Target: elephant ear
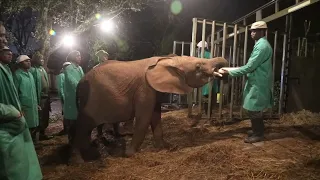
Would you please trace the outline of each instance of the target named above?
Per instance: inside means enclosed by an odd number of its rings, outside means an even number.
[[[146,73],[146,79],[150,86],[156,90],[157,91],[166,93],[185,94],[190,93],[193,89],[186,84],[185,73],[175,65],[174,60],[170,58],[160,58],[155,65],[149,66]]]

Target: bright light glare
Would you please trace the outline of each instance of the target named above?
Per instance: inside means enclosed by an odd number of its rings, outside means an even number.
[[[101,18],[101,14],[97,13],[98,14],[95,14],[96,19],[100,19]]]
[[[55,36],[56,34],[56,32],[52,29],[50,29],[49,33],[51,36]]]
[[[110,20],[105,20],[107,21],[103,21],[100,26],[101,31],[106,32],[112,32],[115,26],[113,22]]]
[[[65,35],[63,39],[63,43],[64,45],[69,47],[73,46],[74,42],[74,40],[73,36],[69,35]]]

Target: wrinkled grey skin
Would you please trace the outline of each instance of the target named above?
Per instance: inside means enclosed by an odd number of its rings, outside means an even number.
[[[128,148],[126,148],[126,155],[131,156],[138,150],[144,139],[149,126],[151,126],[155,142],[156,148],[164,148],[169,146],[163,139],[163,135],[161,121],[161,101],[163,93],[187,94],[191,92],[193,88],[201,87],[205,84],[214,79],[213,72],[222,67],[228,66],[228,62],[224,59],[220,57],[211,59],[203,59],[194,57],[182,56],[174,56],[172,57],[153,57],[145,59],[133,61],[111,61],[102,64],[88,72],[80,81],[77,87],[77,95],[79,110],[74,143],[73,148],[74,152],[72,160],[82,161],[79,152],[90,154],[98,153],[90,146],[90,135],[92,130],[99,125],[106,123],[117,123],[132,120],[135,116],[135,126],[132,141]]]

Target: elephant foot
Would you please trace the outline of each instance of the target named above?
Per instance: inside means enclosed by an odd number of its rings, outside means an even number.
[[[131,132],[125,132],[123,133],[116,133],[115,136],[116,138],[120,138],[128,136],[133,136],[133,133]]]
[[[160,141],[155,143],[155,148],[160,149],[168,149],[172,147],[173,146],[169,143],[163,140]]]
[[[70,157],[68,161],[68,165],[74,165],[84,163],[84,159],[83,161],[81,154],[78,150],[73,150],[71,153]]]
[[[159,150],[163,150],[163,149],[171,151],[174,151],[178,149],[178,146],[177,145],[173,145],[163,140],[159,143],[155,143],[155,148],[157,148]]]
[[[99,151],[98,148],[92,147],[91,147],[87,149],[82,151],[82,153],[86,160],[87,159],[88,161],[97,160],[101,157],[101,155]]]
[[[125,156],[128,157],[132,157],[136,152],[137,151],[133,149],[135,148],[130,147],[126,149],[125,152]]]

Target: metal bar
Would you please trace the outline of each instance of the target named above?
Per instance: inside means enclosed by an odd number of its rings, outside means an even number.
[[[275,2],[275,13],[279,11],[279,1],[277,0]]]
[[[192,35],[191,52],[190,50],[191,54],[191,56],[193,56],[194,58],[195,54],[196,39],[197,29],[197,19],[195,18],[193,18],[193,22]],[[192,92],[188,94],[188,116],[190,117],[192,114]]]
[[[287,21],[286,26],[287,39],[287,43],[286,59],[285,71],[284,92],[284,99],[283,104],[284,104],[282,108],[284,109],[282,110],[286,110],[288,97],[289,93],[288,83],[290,82],[288,81],[289,75],[289,68],[291,57],[291,40],[292,34],[291,36],[292,24],[292,14],[290,14],[286,17]]]
[[[233,50],[231,45],[229,48],[229,57],[228,62],[229,60],[229,66],[231,66],[232,54]]]
[[[223,118],[222,117],[222,109],[223,101],[223,97],[224,91],[223,93],[224,87],[223,88],[224,84],[223,80],[221,80],[220,83],[220,89],[219,104],[219,119]],[[227,26],[226,22],[225,24],[224,22],[223,31],[223,37],[222,52],[222,57],[225,58],[226,42]]]
[[[272,97],[274,97],[274,87],[275,79],[276,61],[276,57],[277,43],[278,35],[278,31],[275,31],[274,40],[273,54],[273,58],[272,67],[273,68],[272,73],[273,77],[272,82]],[[273,113],[273,111],[271,108],[270,117],[272,117]]]
[[[231,95],[230,110],[230,118],[232,121],[233,115],[233,110],[234,96],[235,80],[236,79],[232,78],[231,89]],[[235,67],[237,52],[237,36],[234,36],[233,51],[233,67]],[[234,33],[236,33],[237,29],[237,25],[235,25],[234,29]]]
[[[179,41],[175,41],[177,45],[178,44],[190,44],[191,46],[191,42]]]
[[[216,56],[220,56],[220,43],[217,43],[216,46],[217,49],[215,50],[217,50],[216,55]],[[220,39],[221,36],[220,33],[217,33],[217,39]]]
[[[261,9],[257,11],[256,12],[256,21],[260,21],[262,18],[262,9]]]
[[[215,26],[215,21],[213,21],[212,24],[211,40],[211,48],[210,53],[211,51],[210,57],[213,58],[214,57],[214,53],[213,55],[214,52],[213,53],[214,50],[214,44],[215,36],[214,36],[216,28],[215,29],[216,24]]]
[[[267,24],[269,22],[277,19],[287,15],[302,8],[309,6],[320,1],[320,0],[305,0],[297,4],[296,4],[280,11],[273,14],[269,16],[262,19],[263,22],[264,20]],[[239,28],[238,34],[241,33],[243,33],[245,30],[245,28]],[[221,42],[224,39],[220,38],[215,41],[215,43]],[[234,33],[230,33],[232,34],[227,35],[227,38],[230,38],[234,36]],[[236,21],[233,23],[237,23],[237,21]]]
[[[197,18],[197,23],[198,23],[202,24],[205,20],[206,21],[205,24],[212,25],[213,20],[200,18]],[[215,21],[216,26],[220,26],[223,27],[225,22]],[[230,28],[234,28],[234,24],[232,23],[227,23],[227,27]],[[244,27],[243,25],[242,27]]]
[[[173,54],[176,54],[176,41],[174,41],[173,46]]]
[[[205,37],[206,31],[206,19],[203,20],[202,29],[202,43],[201,54],[201,58],[204,58],[205,47],[205,43],[206,35]],[[198,89],[199,106],[199,112],[197,113],[202,114],[202,98],[203,100],[202,95],[202,87],[201,87],[199,88]]]
[[[183,41],[182,43],[181,56],[185,55],[184,54],[184,47],[185,45]]]
[[[279,111],[278,109],[279,118],[282,113],[282,109],[283,95],[284,78],[285,63],[286,57],[286,47],[287,35],[285,34],[283,38],[284,38],[283,41],[283,52],[282,59],[281,74],[280,91],[279,106]]]
[[[244,50],[243,61],[243,65],[247,64],[246,63],[247,57],[247,49],[248,33],[248,25],[245,30],[244,45]],[[240,117],[242,120],[243,116],[243,108],[241,103],[240,112]],[[242,79],[242,89],[244,89],[245,85],[245,76],[243,76]]]
[[[231,67],[232,55],[233,49],[232,51],[232,46],[230,46],[229,49],[229,56],[228,63],[229,67]],[[231,78],[232,77],[228,76],[228,84],[230,84]],[[227,100],[225,101],[230,102],[229,99],[229,93],[227,93]]]
[[[209,86],[209,92],[208,107],[207,114],[208,112],[207,117],[210,118],[211,118],[212,101],[212,97],[213,93],[212,94],[213,83],[214,82],[210,81]],[[215,35],[214,37],[215,31],[215,21],[213,21],[212,24],[211,39],[211,45],[210,54],[210,58],[213,58],[214,48],[213,49],[214,44],[214,42],[213,44],[215,37],[214,39]]]
[[[205,38],[206,28],[206,19],[205,19],[201,22],[203,22],[202,27],[202,41],[201,56],[199,57],[204,58],[205,46],[205,40],[206,36]]]
[[[298,38],[298,43],[297,52],[297,56],[300,56],[300,52],[301,40],[299,36]]]
[[[307,57],[308,45],[308,39],[306,37],[305,42],[305,57]]]
[[[239,84],[239,79],[241,78],[237,77],[236,76],[235,81],[235,104],[237,104],[239,99],[239,93],[240,87],[238,86],[242,84],[240,82]],[[239,35],[239,40],[237,40],[237,46],[238,46],[237,49],[236,62],[236,66],[240,67],[238,66],[240,66],[239,63],[240,49],[238,41],[239,42],[241,41],[241,37]]]
[[[254,14],[258,11],[266,8],[274,4],[276,2],[274,1],[275,0],[271,1],[260,7],[254,10],[250,13],[249,13],[242,17],[232,22],[235,24],[240,22],[244,19]]]
[[[265,36],[268,41],[268,28],[266,31],[266,35]]]

